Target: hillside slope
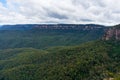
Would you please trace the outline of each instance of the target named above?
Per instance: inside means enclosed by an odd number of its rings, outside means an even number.
[[[87,30],[84,30],[84,28],[80,29],[81,30],[77,29],[79,30],[73,29],[57,29],[53,30],[49,29],[42,29],[42,30],[38,28],[34,28],[36,29],[28,30],[0,30],[0,49],[17,48],[29,48],[27,47],[32,48],[30,47],[35,48],[42,49],[47,48],[53,46],[66,46],[79,44],[90,41],[99,39],[100,38],[101,38],[104,33],[104,28],[91,29],[91,28]]]
[[[28,49],[13,49],[1,50],[0,53],[3,57],[0,57],[0,80],[101,80],[109,78],[115,78],[118,74],[119,76],[120,68],[120,61],[119,63],[120,57],[120,42],[112,41],[96,41],[94,42],[89,42],[78,46],[62,47],[57,47],[49,48],[45,50],[33,49],[32,48]]]

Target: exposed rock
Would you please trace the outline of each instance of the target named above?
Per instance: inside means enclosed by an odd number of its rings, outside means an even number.
[[[102,79],[105,80],[114,80],[114,78],[104,78],[106,79]]]
[[[120,40],[120,25],[118,25],[116,26],[111,28],[107,30],[105,34],[102,39],[105,40]]]

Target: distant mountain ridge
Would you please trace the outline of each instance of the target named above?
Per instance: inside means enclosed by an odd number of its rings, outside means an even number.
[[[23,24],[19,25],[20,24],[16,25],[4,25],[0,27],[0,30],[25,30],[38,29],[45,29],[58,30],[58,29],[67,30],[73,29],[78,30],[90,30],[95,29],[104,28],[106,27],[102,25],[92,24]]]
[[[80,24],[28,24],[24,25],[3,25],[0,29],[0,49],[15,48],[22,48],[29,47],[41,49],[56,46],[64,46],[75,45],[90,41],[99,39],[103,36],[105,32],[108,28],[104,26],[101,25],[89,24],[84,25]]]

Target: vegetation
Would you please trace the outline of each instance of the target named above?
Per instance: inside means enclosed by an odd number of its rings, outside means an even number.
[[[104,30],[99,29],[95,30],[51,30],[47,29],[45,30],[34,29],[30,30],[0,30],[0,49],[17,48],[33,48],[42,49],[47,48],[53,46],[68,46],[73,45],[80,44],[84,42],[95,40],[101,38],[101,37],[104,33]]]
[[[120,64],[120,42],[114,41],[96,41],[92,42],[89,42],[82,44],[78,46],[58,47],[54,47],[42,50],[31,48],[22,48],[8,49],[0,50],[0,80],[101,80],[109,78],[113,78],[117,80],[119,80]]]

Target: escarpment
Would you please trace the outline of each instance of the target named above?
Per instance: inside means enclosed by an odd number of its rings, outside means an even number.
[[[117,25],[113,27],[108,29],[102,39],[105,40],[120,40],[120,25]]]

